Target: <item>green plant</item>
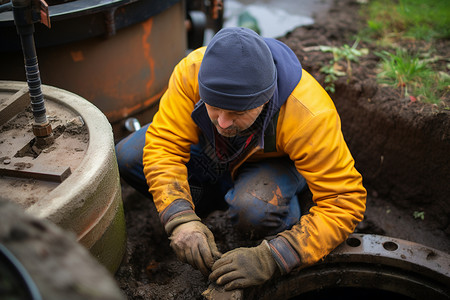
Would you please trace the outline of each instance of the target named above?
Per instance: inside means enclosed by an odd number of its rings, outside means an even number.
[[[334,93],[335,91],[335,86],[334,82],[338,79],[338,76],[344,76],[345,74],[346,73],[340,71],[335,68],[335,65],[331,60],[329,65],[325,65],[319,70],[323,73],[326,74],[324,80],[325,86],[325,90],[330,91],[328,92]]]
[[[394,54],[387,51],[383,51],[375,54],[382,58],[381,68],[382,70],[378,75],[379,82],[399,87],[402,89],[402,95],[408,95],[408,87],[421,77],[421,74],[425,73],[429,74],[430,70],[426,68],[426,65],[420,61],[418,57],[410,55],[406,50],[397,48]]]
[[[412,54],[405,50],[397,48],[394,53],[386,51],[374,53],[382,58],[381,63],[380,71],[377,75],[378,82],[400,88],[402,97],[407,96],[414,96],[414,98],[425,102],[438,104],[448,91],[450,80],[447,74],[434,71],[430,63],[431,59],[422,59],[419,54]]]
[[[425,212],[421,211],[422,212],[416,211],[413,212],[413,216],[415,219],[419,219],[420,218],[422,220],[424,220],[425,216]]]
[[[335,91],[335,86],[334,82],[336,81],[338,77],[347,75],[350,81],[352,76],[352,71],[351,62],[358,62],[360,56],[368,54],[368,49],[364,48],[359,50],[357,48],[359,41],[358,39],[351,47],[346,44],[341,47],[323,46],[319,46],[319,50],[323,52],[331,52],[333,55],[333,59],[329,61],[329,65],[325,65],[319,70],[326,75],[324,81],[326,85],[325,88],[328,91],[334,93]],[[341,60],[345,60],[346,64],[346,72],[342,71],[342,67],[338,64]]]
[[[418,96],[418,99],[424,102],[438,104],[444,99],[447,98],[450,93],[450,77],[447,73],[441,72],[433,73],[432,76],[427,77],[423,78],[423,84],[419,85],[415,87],[415,92]],[[442,107],[448,110],[450,108]]]
[[[448,100],[450,88],[450,82],[448,74],[449,65],[446,66],[444,62],[449,60],[442,57],[432,57],[437,39],[450,39],[450,7],[447,0],[399,0],[395,1],[385,0],[370,0],[360,11],[367,21],[366,26],[361,29],[358,34],[359,38],[378,47],[391,50],[377,53],[381,58],[380,71],[377,77],[379,82],[391,85],[400,89],[402,96],[410,96],[411,101],[421,101],[440,105],[444,109],[449,109]],[[417,50],[408,52],[399,48],[406,47]]]

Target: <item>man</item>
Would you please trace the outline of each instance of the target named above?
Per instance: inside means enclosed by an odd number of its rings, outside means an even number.
[[[203,272],[211,280],[229,290],[262,284],[278,272],[285,274],[296,268],[302,268],[315,263],[344,241],[362,219],[365,209],[366,191],[340,130],[340,120],[332,100],[312,76],[302,69],[295,54],[285,45],[274,39],[263,38],[251,30],[242,28],[225,28],[218,32],[208,45],[192,52],[176,66],[152,123],[118,144],[116,148],[121,176],[144,193],[150,192],[177,257]],[[200,220],[203,208],[218,208],[225,198],[230,219],[240,232],[247,232],[252,239],[265,238],[257,247],[235,249],[222,255],[218,250],[212,233]],[[306,215],[301,216],[297,195],[307,184],[312,193],[315,204]]]

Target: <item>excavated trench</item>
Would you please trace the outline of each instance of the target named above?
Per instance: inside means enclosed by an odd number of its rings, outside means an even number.
[[[367,297],[405,299],[449,299],[450,273],[450,206],[448,202],[450,175],[450,113],[431,106],[412,103],[394,91],[377,85],[373,79],[374,57],[370,55],[355,68],[353,80],[341,79],[336,82],[336,91],[332,96],[341,117],[343,132],[369,193],[365,218],[351,237],[322,261],[314,266],[274,280],[256,289],[250,289],[243,292],[244,299],[318,299]],[[207,289],[209,282],[200,272],[176,259],[151,200],[145,198],[126,184],[122,183],[122,196],[126,220],[127,244],[124,258],[113,278],[127,299],[203,299],[202,293]],[[322,75],[318,71],[321,62],[330,60],[327,54],[304,50],[318,45],[331,43],[350,44],[346,36],[354,32],[355,2],[347,0],[338,2],[322,22],[294,30],[280,39],[294,50],[305,68],[323,84]],[[219,249],[223,252],[239,247],[255,246],[259,241],[244,240],[233,229],[224,211],[215,211],[202,219],[215,235]],[[17,253],[23,250],[25,241],[30,235],[23,224],[18,233],[14,218],[10,218],[11,231],[0,231],[1,240],[15,246]],[[306,191],[300,197],[302,212],[307,213],[311,204],[311,195]],[[86,258],[82,271],[89,275],[100,266]],[[30,273],[38,278],[37,282],[45,282],[45,277],[53,271],[44,268]],[[102,299],[102,291],[94,295],[89,295],[84,299]],[[31,228],[43,230],[38,221],[31,221]],[[74,292],[70,283],[59,295]],[[75,245],[66,249],[67,255],[79,250]],[[52,256],[36,249],[51,264]],[[62,264],[59,271],[71,273],[70,267]],[[221,294],[212,299],[223,299]],[[29,262],[29,271],[35,263]]]
[[[343,133],[368,190],[367,209],[364,220],[358,226],[355,235],[361,244],[355,246],[353,237],[316,266],[273,281],[255,290],[246,291],[244,299],[327,299],[331,295],[335,298],[380,297],[400,299],[425,299],[432,296],[438,299],[449,299],[450,209],[448,199],[450,192],[450,112],[430,105],[412,101],[391,88],[379,86],[376,82],[374,72],[378,59],[372,51],[353,66],[353,78],[341,78],[335,83],[336,91],[332,96],[341,117]],[[128,246],[125,260],[115,277],[128,299],[203,299],[202,293],[208,286],[207,279],[191,267],[176,260],[152,203],[123,183],[124,204],[128,231]],[[325,87],[320,67],[331,59],[331,54],[314,50],[320,45],[337,46],[352,45],[359,23],[357,10],[359,6],[354,0],[337,1],[327,14],[316,18],[317,23],[297,28],[280,39],[296,53],[305,70],[309,72]],[[219,249],[223,252],[239,247],[254,246],[257,242],[240,239],[226,218],[225,212],[215,211],[203,220],[214,233]],[[307,192],[300,196],[302,210],[306,214],[311,204],[311,195]],[[437,50],[446,53],[448,48],[444,42]],[[371,47],[361,42],[360,47]]]
[[[413,110],[407,113],[402,105],[395,105],[399,98],[391,91],[375,87],[373,82],[368,81],[351,86],[344,82],[337,82],[337,91],[334,99],[342,120],[343,131],[369,193],[365,218],[357,227],[355,235],[317,266],[274,281],[259,289],[247,291],[244,299],[328,299],[331,295],[339,299],[345,296],[408,299],[424,299],[433,294],[433,299],[449,299],[450,269],[449,209],[447,200],[449,176],[449,115],[442,113],[421,114]],[[123,183],[123,193],[129,240],[126,259],[116,276],[118,283],[129,299],[204,299],[201,295],[208,285],[207,279],[194,269],[176,260],[152,203]],[[225,212],[215,211],[203,220],[214,233],[219,249],[224,252],[237,247],[254,246],[257,242],[240,239],[227,220]],[[303,213],[307,213],[311,203],[311,195],[306,191],[300,198]],[[416,211],[425,211],[424,219],[413,217]]]

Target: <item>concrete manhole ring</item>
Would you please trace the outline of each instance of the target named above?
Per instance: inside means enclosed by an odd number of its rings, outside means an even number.
[[[0,171],[5,172],[0,177],[0,187],[3,197],[22,206],[27,213],[39,218],[47,219],[65,229],[75,233],[79,242],[88,249],[102,263],[112,272],[116,272],[125,251],[126,235],[120,181],[114,148],[113,135],[111,126],[102,112],[86,99],[65,90],[43,85],[42,89],[46,103],[47,115],[53,127],[64,126],[66,130],[55,141],[51,148],[45,149],[36,157],[17,157],[17,152],[30,142],[34,136],[29,127],[30,120],[25,109],[0,127]],[[2,105],[27,85],[23,82],[0,81],[0,101]],[[34,177],[34,174],[64,174],[59,183],[42,177]],[[20,171],[26,173],[25,178],[21,177]],[[7,175],[12,171],[17,177]],[[77,123],[71,131],[67,129]],[[16,166],[24,166],[22,170]]]

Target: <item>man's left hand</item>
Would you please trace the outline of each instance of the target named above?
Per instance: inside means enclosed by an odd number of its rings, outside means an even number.
[[[209,277],[210,281],[214,281],[219,285],[225,285],[224,289],[228,291],[235,289],[258,285],[262,284],[271,278],[276,271],[277,265],[273,257],[269,245],[265,239],[259,246],[251,248],[238,248],[226,253],[212,265],[212,272]]]

